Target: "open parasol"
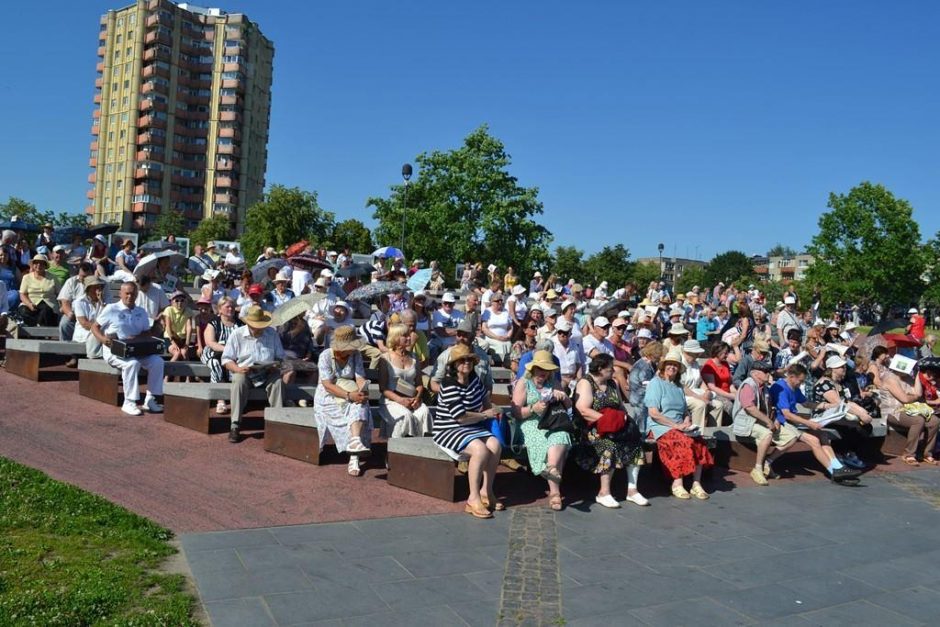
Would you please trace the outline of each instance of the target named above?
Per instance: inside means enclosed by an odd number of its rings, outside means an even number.
[[[354,263],[348,266],[340,267],[336,272],[337,275],[343,277],[365,276],[370,274],[374,271],[374,267],[368,264]]]
[[[309,246],[309,242],[306,240],[302,240],[291,245],[285,250],[285,256],[290,257],[297,255],[302,254],[305,249]]]
[[[629,308],[629,304],[627,300],[623,299],[616,299],[597,305],[594,309],[592,315],[594,317],[604,316],[610,318],[614,317],[621,311]]]
[[[178,251],[179,247],[177,244],[168,242],[164,240],[155,240],[146,243],[140,246],[139,252],[146,253],[154,253],[167,250]]]
[[[326,295],[322,293],[312,293],[293,298],[276,308],[272,313],[272,324],[279,327],[299,315],[301,315],[312,309],[316,303],[326,298]]]
[[[138,278],[151,275],[157,267],[160,260],[165,259],[170,259],[170,268],[172,268],[187,260],[182,254],[173,250],[163,250],[147,255],[142,258],[134,269],[134,276]]]
[[[35,224],[25,222],[21,220],[14,220],[12,221],[8,221],[0,222],[0,229],[7,229],[16,231],[33,232],[37,232],[41,231],[40,227]]]
[[[386,258],[400,258],[404,259],[405,256],[402,250],[398,248],[390,246],[386,246],[375,250],[372,254],[373,257]]]
[[[263,261],[257,264],[251,269],[253,281],[260,284],[267,276],[269,268],[274,268],[279,270],[287,264],[287,260],[280,258],[271,258]]]
[[[87,228],[87,236],[92,238],[99,234],[106,237],[118,231],[120,227],[114,224],[100,224]]]
[[[310,271],[326,269],[332,269],[332,265],[316,256],[303,254],[301,255],[295,255],[289,258],[288,261],[292,266]]]
[[[356,289],[347,296],[347,300],[364,301],[376,298],[395,291],[403,291],[406,287],[397,281],[377,281]]]
[[[423,269],[417,271],[408,279],[407,284],[408,289],[415,292],[422,290],[424,290],[430,281],[433,271],[432,269],[429,268]]]

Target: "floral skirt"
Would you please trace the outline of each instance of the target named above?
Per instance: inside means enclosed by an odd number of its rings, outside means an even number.
[[[703,440],[690,437],[676,429],[672,429],[657,439],[657,450],[660,461],[667,476],[673,480],[692,474],[697,466],[709,467],[713,465],[714,461]]]
[[[575,462],[582,468],[595,474],[604,474],[623,467],[636,464],[642,457],[642,442],[620,441],[612,439],[607,436],[602,437],[598,435],[597,429],[593,427],[586,431],[584,437],[585,441],[574,450]]]

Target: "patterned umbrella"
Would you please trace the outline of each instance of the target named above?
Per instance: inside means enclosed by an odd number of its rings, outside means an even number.
[[[373,257],[386,258],[405,258],[403,251],[395,247],[387,246],[375,250],[372,254]]]
[[[373,266],[366,264],[354,263],[349,266],[339,268],[336,272],[337,276],[345,277],[362,276],[371,274],[374,270]]]
[[[332,265],[318,257],[304,254],[305,255],[296,255],[289,258],[288,261],[291,265],[309,271],[327,269],[332,269]]]
[[[306,240],[302,240],[290,246],[285,250],[285,255],[288,257],[301,254],[306,248],[310,243]]]
[[[261,262],[255,265],[251,270],[254,282],[259,283],[263,281],[267,277],[268,271],[272,267],[279,270],[287,264],[287,260],[280,258],[273,258]]]
[[[377,281],[356,289],[347,296],[347,300],[353,300],[364,301],[376,298],[394,291],[403,291],[406,287],[399,282],[391,281]]]

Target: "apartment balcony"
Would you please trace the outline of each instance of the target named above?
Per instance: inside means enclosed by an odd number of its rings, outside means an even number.
[[[106,46],[99,46],[97,49],[97,56],[103,58],[105,55],[107,51]]]
[[[148,16],[145,22],[146,27],[149,28],[162,25],[168,27],[172,27],[172,19],[163,14],[158,12]]]
[[[197,61],[188,60],[180,56],[178,63],[180,67],[196,73],[208,73],[212,71],[212,63],[201,63]]]
[[[168,69],[155,64],[143,66],[142,73],[142,77],[145,78],[161,77],[167,79],[169,79],[170,74]]]
[[[161,212],[161,204],[157,203],[151,203],[140,202],[132,204],[132,212],[135,213],[158,214]]]
[[[95,184],[96,182],[96,172],[93,172],[89,174],[87,178],[87,182],[90,184]]]
[[[226,175],[217,175],[215,179],[215,186],[218,188],[239,188],[239,182],[238,178]]]
[[[177,91],[177,99],[187,104],[208,106],[210,104],[210,100],[209,96],[203,96],[191,94],[184,91]]]
[[[170,57],[170,53],[163,48],[152,47],[145,50],[143,54],[143,62],[162,61],[169,63],[171,59]]]
[[[210,42],[214,41],[215,32],[214,29],[210,29],[203,32],[203,39]]]
[[[217,161],[216,163],[215,170],[222,172],[237,172],[239,169],[237,161],[231,159],[227,161]]]
[[[222,72],[234,72],[242,70],[242,64],[238,63],[223,63],[222,68]]]
[[[223,54],[227,56],[238,56],[246,54],[246,47],[243,43],[242,45],[225,47],[223,49]]]
[[[171,201],[175,202],[198,203],[202,203],[204,200],[204,193],[195,194],[179,192],[171,192]]]
[[[96,196],[96,192],[94,188],[93,188],[86,191],[86,198],[90,200],[94,200]]]
[[[162,180],[163,172],[161,169],[149,168],[137,168],[134,173],[135,179],[141,179]]]
[[[147,94],[156,93],[164,95],[168,95],[168,85],[155,81],[146,81],[141,88],[141,93],[145,95]]]
[[[90,150],[93,151],[97,151],[99,146],[99,144],[97,140],[93,140],[90,144]]]
[[[187,158],[187,155],[183,154],[182,156],[174,158],[172,161],[173,166],[185,169],[200,171],[204,170],[206,166],[206,162],[203,160],[198,160]],[[203,180],[201,177],[196,184],[201,185],[203,184]]]
[[[151,45],[157,43],[168,46],[172,46],[172,41],[169,35],[164,30],[155,30],[148,32],[145,36],[145,45]]]
[[[208,128],[189,128],[181,125],[177,125],[174,130],[174,132],[182,136],[198,138],[208,138]]]
[[[162,149],[158,151],[154,150],[139,150],[135,155],[135,157],[138,162],[147,161],[154,161],[162,163],[165,158],[165,153]]]
[[[221,111],[219,114],[220,121],[233,122],[240,122],[242,118],[241,114],[236,111]]]
[[[192,154],[204,154],[207,150],[207,144],[199,144],[175,141],[173,143],[173,149],[180,152]]]
[[[181,42],[179,48],[182,53],[195,56],[201,56],[206,51],[200,47],[194,46],[193,45]]]
[[[167,110],[167,103],[155,100],[143,98],[139,103],[139,112],[155,111],[166,112]]]
[[[158,135],[148,131],[139,133],[137,137],[137,144],[141,146],[150,145],[156,145],[162,148],[165,143],[165,135]]]
[[[89,167],[93,168],[97,167],[97,158],[95,157],[90,157],[89,160]]]
[[[142,183],[134,186],[133,191],[134,195],[137,196],[146,194],[159,196],[161,192],[161,186],[158,184],[152,184]]]
[[[91,134],[94,136],[98,136],[100,131],[100,125],[96,124],[93,124],[91,130]]]
[[[218,131],[218,136],[224,138],[232,138],[236,140],[241,140],[241,133],[240,129],[236,128],[220,128]]]
[[[95,214],[95,206],[93,205],[89,205],[84,208],[84,211],[86,214],[93,215]]]
[[[221,82],[221,87],[228,89],[234,89],[240,94],[244,94],[245,90],[245,81],[237,79],[223,79]]]
[[[100,108],[96,108],[93,112],[93,118],[96,119],[100,119],[101,113]]]
[[[230,193],[218,193],[214,195],[214,202],[216,203],[229,204],[238,205],[238,198],[237,194],[229,192]]]
[[[137,125],[139,129],[154,128],[158,128],[162,129],[166,128],[166,120],[150,115],[145,115],[138,118],[138,123]]]
[[[217,154],[229,155],[237,157],[240,157],[240,147],[234,144],[219,144],[217,147]]]
[[[93,97],[93,103],[97,105],[101,105],[102,97],[101,93],[95,93]]]
[[[97,89],[101,89],[103,85],[103,79],[102,77],[98,77],[95,81],[95,88]]]
[[[178,109],[174,115],[178,118],[193,121],[209,121],[209,111],[187,111]]]
[[[162,0],[150,0],[147,4],[147,10],[153,12],[157,11],[159,9],[164,7]]]
[[[187,177],[177,174],[173,174],[171,177],[171,183],[178,185],[190,187],[195,186],[200,186],[204,185],[204,177],[200,176],[195,178]]]

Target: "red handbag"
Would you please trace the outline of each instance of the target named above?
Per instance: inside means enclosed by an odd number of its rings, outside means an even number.
[[[611,408],[605,408],[600,411],[601,415],[600,419],[594,423],[599,436],[604,436],[620,432],[624,427],[626,423],[626,413],[622,410]]]

